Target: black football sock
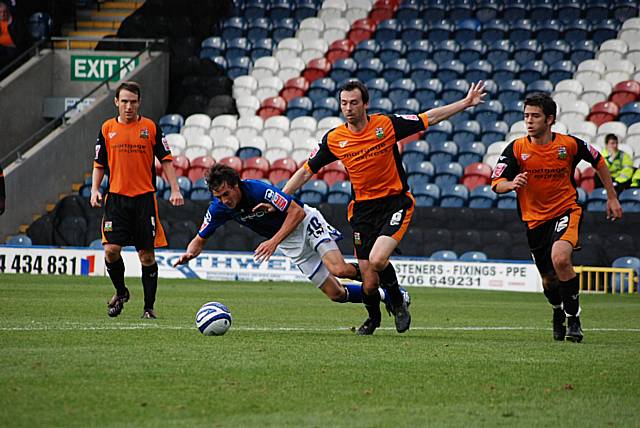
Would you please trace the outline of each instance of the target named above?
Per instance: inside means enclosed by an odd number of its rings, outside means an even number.
[[[110,263],[105,258],[105,265],[109,276],[116,290],[116,294],[121,296],[126,294],[126,289],[125,282],[124,280],[125,266],[122,258],[120,257],[117,261]]]
[[[361,271],[359,267],[359,264],[354,262],[355,263],[349,263],[355,268],[356,272],[356,276],[354,278],[350,278],[352,279],[359,282],[362,282],[362,276]]]
[[[542,290],[547,299],[550,304],[555,308],[559,308],[562,303],[562,298],[560,294],[559,287],[556,280],[553,285],[549,285],[549,288]]]
[[[373,320],[377,320],[379,322],[381,319],[381,313],[379,305],[380,305],[380,293],[376,290],[373,294],[369,295],[363,292],[362,296],[362,300],[368,313],[369,318]]]
[[[567,281],[559,281],[560,285],[559,290],[562,300],[564,310],[567,316],[575,316],[579,315],[580,310],[579,301],[579,281],[577,276]]]
[[[380,282],[381,285],[387,292],[391,301],[396,303],[402,302],[403,298],[399,286],[395,270],[392,264],[390,262],[383,271],[379,272]]]
[[[157,284],[158,276],[158,266],[156,262],[152,265],[148,266],[142,266],[142,281],[144,293],[144,309],[153,309],[156,297]]]

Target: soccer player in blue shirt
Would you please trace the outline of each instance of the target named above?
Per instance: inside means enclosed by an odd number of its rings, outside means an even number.
[[[208,238],[212,236],[216,229],[231,219],[268,239],[258,246],[254,253],[256,260],[262,262],[268,260],[278,248],[285,256],[289,257],[308,278],[333,301],[362,303],[362,289],[360,285],[347,284],[343,286],[335,277],[349,278],[361,281],[360,271],[357,264],[346,263],[335,241],[342,238],[341,234],[329,224],[318,210],[304,204],[296,198],[284,193],[276,187],[257,180],[241,180],[239,175],[233,168],[217,163],[208,171],[207,182],[213,197],[199,232],[188,245],[185,253],[180,256],[174,266],[185,264],[202,252]],[[260,204],[267,204],[274,209],[269,212],[261,209]],[[382,301],[387,301],[384,290],[380,290]],[[404,289],[405,299],[410,299]]]

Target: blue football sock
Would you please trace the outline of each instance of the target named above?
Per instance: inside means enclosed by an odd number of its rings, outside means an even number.
[[[347,293],[347,298],[345,302],[358,303],[362,303],[362,285],[348,284],[344,286]]]

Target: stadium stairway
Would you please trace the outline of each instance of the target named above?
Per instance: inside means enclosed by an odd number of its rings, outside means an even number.
[[[91,37],[102,38],[108,36],[115,36],[123,21],[144,4],[144,1],[106,1],[100,3],[100,7],[98,11],[95,6],[82,8],[78,10],[77,24],[77,30],[72,24],[63,28],[63,36],[76,37]],[[71,41],[71,49],[94,49],[99,41]],[[56,47],[61,48],[66,47],[66,42],[56,42]]]

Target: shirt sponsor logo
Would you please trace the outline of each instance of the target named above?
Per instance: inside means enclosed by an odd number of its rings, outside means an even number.
[[[113,228],[112,221],[106,221],[104,224],[104,232],[109,232],[113,231]]]
[[[379,127],[375,129],[376,138],[381,139],[384,137],[384,129],[381,127]]]
[[[566,147],[562,146],[558,148],[558,153],[557,158],[561,160],[563,160],[567,158],[567,151]]]
[[[595,160],[596,159],[597,159],[600,154],[596,148],[590,144],[585,142],[586,145],[589,151]]]
[[[117,132],[109,132],[108,135],[109,139],[113,139],[117,134]]]
[[[524,162],[525,161],[531,156],[530,154],[523,153],[521,154],[521,158]]]
[[[344,148],[348,143],[348,141],[340,141],[339,144],[340,148]]]
[[[203,222],[199,230],[199,232],[201,232],[205,230],[208,226],[211,220],[211,213],[208,211],[207,211],[203,220]]]
[[[148,139],[149,137],[149,129],[147,128],[143,128],[140,130],[140,134],[139,137],[143,139]]]
[[[419,117],[417,115],[413,114],[405,114],[399,115],[397,114],[394,116],[402,118],[406,120],[417,121],[419,120]]]
[[[99,158],[100,146],[98,143],[95,147],[95,160],[98,160]]]
[[[163,136],[161,141],[162,141],[163,146],[166,151],[170,151],[170,147],[166,138],[166,137]]]
[[[319,150],[319,148],[315,148],[311,153],[309,157],[311,158],[315,157],[316,153],[317,154]]]
[[[494,169],[492,176],[492,178],[497,178],[501,177],[507,166],[507,164],[505,163],[498,163]]]
[[[265,199],[269,201],[277,208],[282,212],[287,206],[288,202],[286,198],[278,193],[268,188],[265,194]]]

